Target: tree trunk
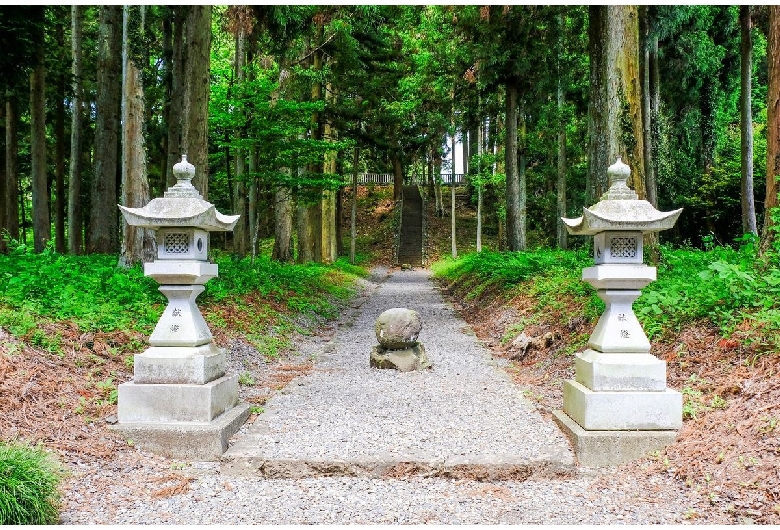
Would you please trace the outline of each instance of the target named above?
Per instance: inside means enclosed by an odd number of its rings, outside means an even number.
[[[145,206],[150,200],[145,143],[143,133],[145,118],[145,103],[138,58],[133,56],[131,52],[142,33],[141,14],[146,6],[124,6],[123,19],[123,50],[122,119],[122,204],[127,207],[138,208]],[[122,235],[121,252],[119,262],[120,266],[129,267],[139,263],[153,261],[156,256],[156,247],[154,234],[152,230],[130,225],[122,218]]]
[[[482,218],[484,181],[483,177],[482,156],[485,151],[484,146],[485,130],[485,120],[482,118],[477,129],[477,151],[479,163],[476,169],[477,176],[477,216],[476,239],[476,252],[482,252]]]
[[[751,93],[752,87],[752,57],[751,14],[749,5],[740,5],[741,46],[741,89],[740,98],[741,120],[741,196],[743,233],[758,234],[756,221],[753,178],[753,144],[752,101]]]
[[[107,5],[100,8],[100,18],[96,112],[95,141],[95,160],[92,184],[88,252],[108,254],[118,252],[117,215],[118,217],[117,199],[118,135],[121,100],[121,71],[122,6]]]
[[[181,160],[182,154],[186,154],[186,147],[184,135],[185,119],[184,120],[185,92],[185,52],[184,32],[189,6],[175,6],[172,7],[170,60],[166,68],[167,92],[166,100],[168,133],[166,139],[166,148],[167,158],[165,170],[167,187],[176,185],[176,179],[171,168]],[[196,167],[196,171],[201,169]]]
[[[83,134],[82,120],[83,116],[82,61],[82,55],[81,44],[82,40],[83,6],[75,5],[72,8],[72,40],[71,44],[72,56],[72,80],[73,100],[71,130],[71,138],[70,161],[68,185],[68,227],[69,249],[70,253],[76,255],[81,254],[83,246],[83,221],[81,203],[82,142]]]
[[[282,262],[293,262],[292,235],[293,206],[291,194],[289,188],[279,188],[275,193],[274,216],[275,214],[275,230],[274,245],[272,255],[272,259]]]
[[[208,155],[208,108],[210,89],[210,58],[212,6],[206,5],[191,5],[189,9],[186,24],[186,35],[184,91],[184,123],[183,132],[185,137],[182,143],[186,148],[187,159],[196,167],[196,174],[192,181],[193,186],[200,192],[204,199],[208,200],[208,182],[209,178]]]
[[[356,215],[357,207],[358,185],[357,179],[358,175],[358,168],[360,152],[360,148],[355,145],[353,155],[352,191],[351,203],[350,222],[350,263],[355,265],[356,249]]]
[[[309,206],[303,204],[299,201],[297,208],[296,224],[296,228],[298,244],[297,263],[306,263],[314,261],[314,247],[313,234],[311,229],[312,225],[309,219],[310,211]]]
[[[247,212],[249,235],[251,243],[251,251],[253,259],[256,255],[257,249],[257,242],[259,235],[260,219],[258,213],[259,192],[257,179],[255,176],[257,169],[257,150],[255,145],[249,148],[248,159],[249,185]]]
[[[519,251],[525,249],[523,218],[524,205],[521,198],[522,188],[521,177],[525,177],[520,172],[518,161],[519,150],[518,141],[518,100],[519,96],[518,87],[512,81],[506,84],[506,136],[505,147],[506,185],[506,205],[507,245],[509,251]]]
[[[233,232],[233,252],[241,257],[245,256],[249,237],[249,227],[252,222],[248,217],[247,212],[246,175],[246,165],[245,150],[240,143],[245,137],[243,124],[234,133],[239,143],[235,150],[235,170],[233,192],[233,213],[241,216],[235,226]],[[246,33],[242,24],[238,24],[236,39],[235,64],[234,63],[236,87],[241,94],[245,79],[245,73],[244,69],[246,52]]]
[[[565,88],[563,84],[563,69],[560,64],[563,53],[563,15],[558,15],[558,20],[557,61],[556,65],[558,73],[557,99],[558,111],[558,177],[556,183],[557,198],[556,205],[556,237],[559,249],[565,250],[569,244],[568,238],[569,234],[561,218],[567,217],[566,206],[566,122],[564,118],[564,105],[566,97]]]
[[[451,143],[451,180],[450,184],[451,200],[451,254],[453,259],[457,259],[456,225],[456,195],[455,191],[456,183],[456,175],[455,171],[456,165],[455,155],[456,141],[456,131],[454,121],[455,112],[453,107],[453,117]]]
[[[772,209],[778,207],[778,193],[780,193],[780,6],[773,5],[768,7],[769,12],[767,46],[768,81],[767,94],[768,99],[767,110],[767,137],[766,190],[764,224],[761,245],[762,252],[766,252],[776,240],[775,223],[772,217]]]
[[[7,229],[7,213],[8,209],[6,203],[10,195],[7,186],[5,159],[6,152],[4,146],[0,151],[0,254],[6,254],[8,249],[5,237]],[[0,138],[5,139],[5,114],[6,110],[5,99],[0,105],[0,126],[3,130],[0,134]]]
[[[6,195],[5,226],[11,239],[19,240],[20,236],[19,229],[19,206],[18,153],[19,146],[18,141],[18,106],[14,95],[9,88],[6,93],[5,116],[5,136],[6,142],[5,165],[6,187],[3,191]]]
[[[328,189],[323,191],[323,197],[321,205],[322,217],[321,231],[322,241],[322,261],[325,263],[333,263],[338,259],[336,239],[336,193],[333,189]],[[323,173],[330,174],[336,174],[336,156],[338,154],[334,151],[329,151],[324,154],[323,167]],[[337,133],[330,122],[326,121],[323,125],[323,140],[327,142],[335,142]],[[331,104],[334,96],[334,92],[329,82],[326,91]]]
[[[399,152],[394,149],[391,155],[391,162],[393,169],[394,180],[393,181],[394,186],[393,191],[393,198],[396,202],[401,199],[401,195],[403,188],[403,167]]]
[[[588,199],[595,200],[606,190],[606,168],[620,156],[632,168],[629,183],[642,200],[646,197],[644,168],[643,131],[639,60],[639,31],[637,6],[608,5],[604,6],[591,6],[589,13],[589,40],[591,67],[591,113],[589,155],[591,163],[589,170],[590,186],[595,194]]]
[[[647,201],[657,208],[657,189],[653,148],[655,142],[653,121],[656,115],[653,111],[651,84],[651,49],[652,45],[649,34],[649,13],[650,7],[642,5],[639,9],[640,25],[640,50],[641,92],[643,127],[643,149],[646,195]]]
[[[30,78],[30,114],[31,146],[32,204],[34,242],[34,252],[42,252],[51,237],[51,232],[49,202],[49,190],[46,169],[45,76],[43,30],[35,37],[36,47],[35,63]]]
[[[559,67],[559,78],[557,86],[557,106],[559,119],[557,144],[558,144],[556,193],[557,197],[556,205],[557,217],[556,222],[557,234],[557,246],[561,249],[566,249],[568,245],[568,233],[564,224],[562,218],[567,216],[567,190],[566,183],[567,161],[567,150],[566,121],[564,115],[564,107],[565,97],[563,83],[560,76],[562,73]],[[559,54],[563,50],[559,48]]]
[[[56,147],[55,164],[55,204],[54,213],[55,235],[55,248],[58,253],[62,254],[66,253],[67,245],[65,237],[65,208],[66,196],[64,187],[65,179],[65,75],[61,71],[57,76],[57,96],[55,126]],[[65,56],[64,25],[58,21],[56,30],[59,49],[61,50],[60,63],[65,64],[67,59]]]

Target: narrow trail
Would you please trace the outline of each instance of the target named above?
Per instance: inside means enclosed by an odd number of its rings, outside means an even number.
[[[495,359],[441,295],[425,270],[401,271],[377,269],[367,283],[366,291],[325,335],[308,336],[300,346],[301,353],[315,357],[314,371],[291,381],[287,387],[270,399],[253,424],[242,427],[221,462],[192,462],[174,471],[183,488],[163,497],[131,495],[126,485],[150,480],[142,463],[124,473],[98,506],[70,505],[61,518],[65,524],[372,524],[648,524],[684,522],[688,510],[683,495],[671,495],[664,475],[653,479],[664,485],[656,493],[611,470],[582,469],[576,466],[569,445],[552,421],[541,416],[524,398],[522,389],[511,382],[500,360]],[[430,370],[406,373],[369,368],[369,351],[376,343],[373,327],[377,315],[392,307],[408,307],[421,313],[423,329],[419,337],[434,365]]]

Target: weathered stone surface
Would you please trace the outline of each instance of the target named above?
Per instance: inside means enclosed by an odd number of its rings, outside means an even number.
[[[389,350],[379,346],[374,347],[370,356],[370,366],[382,369],[395,369],[402,372],[407,372],[417,370],[423,370],[432,366],[426,354],[422,344],[418,343],[410,348]]]
[[[566,380],[563,387],[563,411],[572,419],[586,430],[676,430],[682,427],[682,395],[678,392],[668,388],[662,392],[644,391],[592,391],[580,383],[573,380]]]
[[[375,326],[376,337],[381,346],[389,350],[403,349],[410,348],[416,345],[418,337],[422,327],[422,323],[419,315],[416,311],[405,308],[393,308],[384,312],[377,318]]]
[[[588,430],[584,429],[559,409],[553,412],[554,419],[564,434],[568,437],[577,456],[579,465],[589,467],[605,467],[622,464],[648,455],[654,451],[658,451],[675,442],[677,431],[673,430],[635,430],[631,431],[597,430]]]

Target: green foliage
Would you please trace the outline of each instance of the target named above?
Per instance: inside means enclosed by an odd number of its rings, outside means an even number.
[[[672,249],[666,246],[661,247],[661,261],[658,267],[658,279],[643,290],[643,294],[635,304],[635,312],[642,323],[648,336],[652,337],[666,331],[678,331],[682,326],[701,319],[708,319],[720,327],[722,332],[727,335],[746,319],[758,327],[764,327],[763,335],[771,339],[780,328],[780,269],[775,265],[766,264],[757,258],[756,237],[748,235],[738,240],[739,248],[716,246],[707,251],[688,249]],[[780,345],[773,339],[765,346],[776,350]]]
[[[62,472],[52,455],[39,446],[33,447],[19,443],[10,443],[0,442],[0,525],[49,525],[58,523],[58,512],[60,496],[58,489]]]
[[[149,278],[144,277],[140,267],[125,269],[117,267],[117,257],[107,255],[77,256],[60,255],[48,250],[35,255],[24,246],[16,248],[10,255],[0,255],[0,325],[10,327],[15,334],[23,335],[36,327],[38,323],[36,317],[44,316],[56,320],[73,320],[84,331],[110,331],[118,329],[134,329],[150,333],[159,316],[154,308],[166,300],[157,290],[157,284]]]
[[[753,330],[749,337],[759,352],[780,351],[780,264],[776,248],[762,260],[758,255],[756,236],[748,235],[737,240],[738,248],[710,245],[707,250],[661,246],[657,280],[646,287],[634,305],[634,310],[648,336],[652,338],[680,331],[684,326],[707,319],[718,326],[725,337],[747,322]],[[605,306],[590,286],[580,280],[581,269],[593,264],[586,250],[564,251],[540,249],[535,251],[507,253],[487,252],[468,254],[456,260],[447,259],[432,265],[435,275],[466,288],[476,297],[488,288],[510,291],[520,289],[537,300],[537,310],[549,315],[560,314],[565,319],[580,315],[592,321],[601,315]],[[565,293],[584,300],[584,307],[578,307],[575,315],[562,298]],[[771,213],[780,216],[780,212]]]

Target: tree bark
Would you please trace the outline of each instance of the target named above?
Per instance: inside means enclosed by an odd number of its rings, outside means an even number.
[[[646,198],[644,167],[643,132],[639,60],[639,30],[637,6],[608,5],[604,6],[589,6],[589,41],[591,68],[591,90],[589,160],[589,200],[596,201],[606,189],[606,168],[620,156],[631,168],[631,176],[628,182],[641,199]]]
[[[360,152],[360,148],[355,145],[353,153],[352,192],[351,200],[350,223],[350,252],[349,256],[351,264],[355,265],[356,249],[356,217],[357,207],[358,185],[358,168]]]
[[[246,154],[241,142],[244,138],[244,126],[240,126],[234,133],[239,143],[235,150],[235,170],[233,192],[233,213],[241,215],[233,230],[233,252],[241,257],[246,255],[247,245],[249,234],[249,228],[251,221],[248,217],[247,212],[246,175]],[[236,87],[241,94],[245,79],[245,74],[244,70],[246,53],[246,33],[242,24],[237,25],[235,60],[234,66],[235,70]]]
[[[639,10],[640,36],[640,50],[641,94],[643,125],[643,149],[646,195],[647,201],[657,208],[657,188],[653,150],[653,146],[655,142],[653,121],[656,115],[653,111],[651,84],[651,39],[649,33],[649,6],[641,6]]]
[[[83,219],[81,205],[81,174],[82,170],[83,110],[82,50],[81,45],[82,40],[83,6],[75,5],[72,8],[72,40],[71,45],[72,57],[72,87],[73,95],[70,160],[68,186],[68,227],[69,249],[70,253],[76,255],[81,254],[83,246]]]
[[[456,142],[456,130],[454,121],[455,113],[453,107],[451,146],[451,180],[450,185],[451,199],[451,254],[453,259],[457,259],[456,223],[456,192],[455,194],[456,178],[455,168],[456,166],[455,154]]]
[[[557,169],[556,192],[556,236],[558,249],[566,249],[568,245],[568,232],[561,218],[567,217],[567,191],[566,182],[567,160],[567,150],[566,121],[564,113],[565,105],[564,69],[562,65],[562,59],[564,51],[563,43],[564,29],[564,15],[559,14],[557,18],[558,37],[556,43],[556,53],[557,57],[556,68],[558,76],[557,87],[558,132],[557,143]]]
[[[88,252],[108,254],[117,252],[119,248],[117,224],[118,216],[117,199],[118,137],[121,100],[121,71],[122,6],[107,5],[100,8],[100,17],[96,114],[95,141],[95,162],[92,183]]]
[[[519,92],[517,86],[511,82],[506,84],[506,130],[505,153],[506,179],[506,207],[507,245],[509,251],[519,251],[525,249],[524,230],[522,226],[521,199],[521,177],[518,164],[518,104]]]
[[[32,203],[34,246],[35,252],[42,252],[51,236],[48,181],[46,171],[45,73],[43,31],[36,38],[37,45],[35,63],[30,78],[30,116],[31,144]]]
[[[166,186],[170,187],[176,184],[176,179],[171,168],[181,160],[181,156],[185,153],[184,133],[185,65],[185,51],[184,32],[189,6],[174,6],[169,21],[171,28],[170,56],[166,68],[166,121],[168,128],[168,133],[166,139],[166,148],[167,158],[165,168]],[[169,50],[166,45],[165,50]]]
[[[314,247],[313,234],[311,229],[312,225],[309,219],[310,211],[309,206],[300,203],[300,200],[297,207],[296,228],[298,244],[297,263],[306,263],[314,261]]]
[[[6,91],[5,116],[5,129],[6,141],[5,166],[6,186],[5,190],[6,195],[5,226],[11,239],[19,240],[20,236],[19,229],[19,207],[18,152],[19,147],[18,140],[18,106],[15,98],[10,89]]]
[[[4,146],[0,151],[0,254],[6,254],[8,249],[5,237],[7,230],[7,201],[10,195],[7,184],[5,161],[6,152]],[[0,105],[0,122],[2,129],[2,133],[0,133],[0,138],[5,139],[5,116],[6,110],[5,99]]]
[[[337,251],[336,234],[336,191],[331,189],[326,189],[323,193],[323,197],[321,205],[322,217],[322,224],[321,228],[322,240],[322,261],[325,263],[332,263],[336,261],[338,257]],[[329,174],[336,174],[336,157],[337,153],[334,151],[330,151],[324,154],[323,167],[323,172]],[[323,125],[323,141],[332,142],[336,140],[337,132],[330,122],[326,121]],[[329,94],[328,100],[330,104],[335,96],[334,91],[330,83],[328,83],[326,93]]]
[[[58,253],[62,254],[66,253],[67,245],[65,237],[65,211],[66,195],[64,187],[65,183],[65,103],[66,99],[65,90],[65,74],[61,71],[57,76],[56,88],[57,96],[55,126],[56,147],[55,164],[55,201],[54,214],[55,236],[55,248]],[[64,65],[67,60],[65,55],[64,25],[58,21],[56,30],[58,43],[61,53],[59,60]]]
[[[188,160],[196,167],[196,174],[192,181],[193,186],[200,192],[204,199],[208,200],[209,169],[208,164],[208,108],[210,89],[210,58],[212,6],[206,5],[191,5],[189,10],[186,22],[186,36],[185,63],[183,120],[185,124],[182,131],[185,137],[182,142],[185,147]]]
[[[292,231],[293,206],[291,194],[289,188],[279,188],[275,193],[274,213],[275,217],[275,221],[274,225],[275,229],[274,245],[272,255],[272,259],[282,262],[293,262]]]
[[[758,234],[755,209],[753,174],[753,143],[752,100],[752,57],[751,14],[749,5],[740,5],[741,47],[741,86],[740,99],[741,121],[741,191],[742,223],[743,233]]]
[[[150,200],[150,192],[147,174],[146,152],[143,132],[145,119],[145,103],[138,58],[134,57],[132,51],[139,34],[143,29],[140,23],[141,12],[146,6],[124,6],[123,15],[123,73],[121,113],[122,119],[122,190],[121,199],[124,206],[138,208],[145,206]],[[152,230],[130,225],[122,218],[122,238],[119,262],[120,266],[129,267],[139,263],[153,261],[156,256],[156,247],[154,234]]]
[[[761,245],[762,252],[768,251],[777,238],[775,222],[772,218],[772,209],[778,207],[778,193],[780,193],[780,6],[773,5],[769,6],[767,48],[768,80],[767,95],[768,99],[767,110],[767,136],[766,189],[764,224]]]
[[[477,215],[476,238],[476,252],[482,252],[482,223],[483,195],[484,181],[483,177],[482,156],[485,151],[484,147],[485,131],[485,120],[482,118],[477,129],[477,151],[479,164],[476,170],[478,176],[477,195]]]

